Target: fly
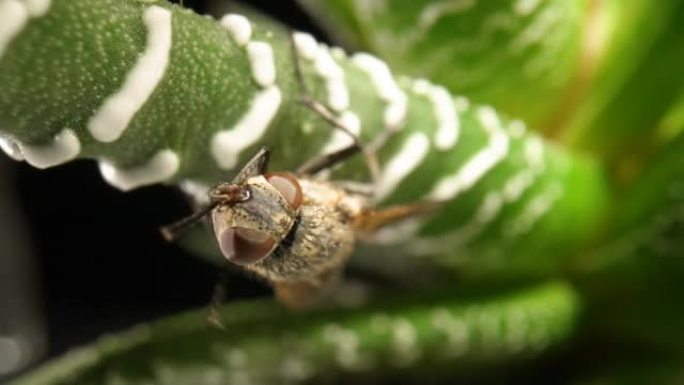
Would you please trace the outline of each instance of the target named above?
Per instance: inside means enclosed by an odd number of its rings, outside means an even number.
[[[372,187],[366,192],[338,182],[323,181],[312,178],[319,172],[329,169],[355,155],[363,154],[372,180],[376,181],[379,170],[376,152],[396,132],[396,128],[388,127],[367,146],[363,146],[358,138],[336,119],[334,112],[311,97],[306,90],[297,56],[293,51],[295,75],[304,93],[301,102],[333,127],[344,132],[353,139],[353,143],[335,152],[314,158],[304,164],[294,173],[268,171],[269,149],[263,148],[249,160],[231,182],[218,184],[209,191],[209,204],[183,220],[162,228],[162,233],[168,241],[175,239],[182,230],[210,214],[214,233],[222,254],[228,261],[256,274],[271,283],[278,299],[290,308],[306,308],[319,301],[336,286],[359,238],[371,238],[374,231],[388,224],[431,210],[434,205],[423,203],[394,206],[376,210],[372,197]]]
[[[306,308],[316,303],[335,287],[359,237],[372,232],[385,225],[425,211],[428,207],[422,204],[394,206],[378,210],[372,208],[372,201],[368,195],[353,191],[341,184],[311,179],[304,168],[297,173],[268,171],[269,150],[263,148],[248,162],[231,182],[218,184],[208,192],[210,203],[187,218],[160,229],[167,240],[174,240],[183,229],[210,214],[214,233],[222,254],[228,261],[256,274],[271,283],[278,299],[290,308]],[[318,166],[319,162],[308,163]]]

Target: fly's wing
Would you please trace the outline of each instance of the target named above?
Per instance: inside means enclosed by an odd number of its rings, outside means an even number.
[[[268,168],[268,164],[270,156],[270,151],[267,147],[262,147],[245,165],[239,173],[235,177],[232,182],[234,184],[241,184],[249,178],[255,176],[264,174]]]
[[[270,151],[267,147],[262,147],[244,166],[233,179],[232,184],[240,184],[251,177],[263,174],[267,171],[270,155]],[[206,185],[192,181],[182,181],[178,184],[195,212],[206,206],[210,203],[209,192],[213,186]]]

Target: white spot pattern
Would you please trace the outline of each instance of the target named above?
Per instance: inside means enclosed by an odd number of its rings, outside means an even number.
[[[333,56],[344,57],[344,52],[340,49],[334,49],[318,43],[311,35],[295,31],[292,35],[297,55],[301,58],[313,63],[314,71],[324,80],[327,96],[327,106],[334,112],[338,114],[337,121],[350,132],[358,136],[361,130],[361,122],[357,115],[349,110],[350,102],[349,92],[346,84],[344,71],[335,60]],[[319,154],[328,154],[348,146],[354,141],[347,133],[335,129]]]
[[[51,0],[4,0],[0,2],[0,59],[4,52],[14,38],[17,37],[22,30],[27,24],[30,17],[36,18],[44,16],[51,6]]]
[[[134,116],[147,101],[159,84],[167,68],[172,42],[172,16],[170,10],[157,6],[151,6],[144,11],[143,18],[147,31],[147,37],[146,48],[137,61],[133,68],[128,74],[120,90],[113,95],[107,98],[88,123],[88,129],[95,139],[102,142],[112,142],[118,139],[129,125]]]
[[[273,51],[269,43],[253,41],[247,44],[247,52],[253,77],[259,86],[264,87],[272,86],[275,82],[276,78],[276,70],[274,60]]]
[[[415,327],[407,320],[399,317],[393,324],[392,331],[394,348],[397,358],[396,364],[399,366],[410,364],[419,358],[420,352],[417,342],[418,337]]]
[[[346,132],[335,129],[331,138],[324,146],[321,152],[325,154],[335,152],[350,146],[354,141],[352,137]],[[347,129],[352,134],[357,136],[360,134],[362,125],[360,118],[354,113],[348,110],[341,113],[338,119],[339,124]]]
[[[233,14],[227,14],[221,19],[220,24],[230,32],[235,42],[240,46],[244,46],[250,41],[252,34],[252,28],[250,23],[247,18],[241,15]]]
[[[441,150],[449,150],[456,144],[460,133],[460,121],[458,118],[454,103],[450,94],[444,87],[431,85],[427,80],[415,80],[413,89],[417,93],[426,96],[433,104],[435,118],[438,123],[438,128],[434,139],[436,147]]]
[[[0,133],[0,149],[7,155],[11,158],[17,161],[23,161],[24,157],[17,142],[11,138]]]
[[[429,150],[429,140],[424,133],[417,132],[410,135],[399,150],[393,157],[389,159],[382,171],[377,184],[377,191],[375,197],[376,201],[381,201],[392,193],[401,182],[405,178],[418,167],[427,155]]]
[[[203,183],[191,180],[184,180],[179,182],[179,186],[184,193],[192,197],[193,199],[202,204],[208,204],[209,200],[208,193],[211,187]]]
[[[17,142],[20,152],[28,163],[37,168],[43,169],[65,163],[75,158],[80,153],[81,147],[80,141],[74,132],[70,129],[66,128],[56,135],[52,143],[37,145],[28,145]]]
[[[526,139],[524,147],[524,154],[527,167],[516,173],[505,181],[501,190],[487,193],[471,219],[464,225],[447,233],[434,237],[427,237],[416,240],[416,250],[423,250],[423,252],[433,252],[439,250],[453,251],[457,247],[466,244],[476,238],[498,216],[505,204],[511,204],[520,199],[524,192],[532,186],[538,175],[544,170],[544,148],[541,139],[535,135]],[[509,130],[518,128],[509,126]]]
[[[430,28],[440,19],[449,15],[453,15],[461,13],[473,8],[476,2],[475,0],[451,0],[453,1],[441,2],[434,2],[423,8],[423,9],[419,15],[418,22],[419,27],[424,30]]]
[[[372,55],[365,53],[357,53],[351,58],[355,65],[366,72],[371,79],[377,92],[381,99],[387,103],[384,115],[384,122],[387,127],[399,127],[403,122],[407,113],[407,96],[398,85],[388,67],[384,62]]]
[[[180,162],[177,154],[168,149],[160,151],[145,164],[140,166],[124,169],[116,167],[108,161],[101,160],[99,164],[100,171],[104,179],[113,186],[123,191],[128,191],[141,186],[162,182],[174,176],[177,172],[179,168]]]
[[[27,23],[29,18],[28,11],[22,3],[16,0],[7,0],[0,2],[0,59],[7,48],[15,37],[20,33]]]
[[[280,368],[280,374],[286,382],[292,382],[299,383],[313,376],[314,372],[313,365],[309,362],[295,356],[291,353],[283,359]]]
[[[447,355],[454,357],[464,354],[469,349],[469,340],[468,327],[465,322],[462,321],[453,316],[450,311],[445,308],[436,308],[432,315],[432,322],[435,328],[440,331],[446,336],[447,350]]]
[[[336,349],[336,361],[343,367],[349,369],[356,369],[363,365],[364,363],[359,354],[359,348],[360,342],[357,334],[351,330],[345,329],[336,324],[330,324],[325,327],[323,331],[323,335],[326,340],[335,345]]]
[[[328,106],[337,112],[341,112],[349,107],[349,96],[345,81],[344,70],[336,63],[327,47],[320,45],[314,60],[314,67],[316,71],[325,81],[328,98]]]
[[[543,42],[558,24],[559,19],[567,15],[556,4],[552,4],[544,9],[541,14],[534,18],[531,24],[525,27],[511,43],[510,48],[513,53],[519,53],[535,44]],[[532,12],[536,7],[540,0],[523,0],[518,2],[529,8],[519,7],[527,11]],[[529,63],[526,67],[526,72],[534,72],[529,69]]]
[[[513,9],[516,14],[520,16],[526,16],[530,14],[536,10],[540,3],[540,0],[518,0],[513,4]]]
[[[245,149],[253,144],[262,137],[278,112],[282,99],[280,89],[276,86],[271,86],[257,93],[248,110],[233,128],[218,132],[214,137],[212,141],[211,148],[212,154],[222,169],[232,169],[237,165],[240,153]]]
[[[28,12],[31,17],[40,17],[45,15],[49,9],[51,5],[51,0],[23,0],[23,1]]]
[[[530,230],[543,216],[550,211],[554,204],[563,194],[564,188],[560,183],[553,183],[542,193],[533,199],[523,208],[522,212],[519,216],[508,221],[504,226],[504,236],[510,238],[522,235]]]
[[[273,49],[268,43],[260,41],[250,41],[253,31],[249,20],[244,16],[236,14],[228,14],[221,19],[221,25],[230,31],[236,43],[240,46],[246,47],[252,75],[255,81],[262,89],[254,97],[249,108],[235,125],[230,129],[220,131],[215,134],[211,143],[211,153],[221,169],[232,169],[237,165],[241,152],[258,141],[266,132],[279,110],[282,100],[282,94],[276,83],[276,68]]]
[[[508,154],[509,144],[509,139],[507,135],[503,130],[495,111],[490,107],[481,107],[478,111],[478,117],[485,130],[489,135],[489,142],[487,147],[468,160],[464,166],[455,173],[440,180],[428,195],[427,198],[434,201],[443,201],[452,199],[461,193],[470,189]]]
[[[310,34],[301,32],[293,32],[293,39],[295,46],[297,52],[299,56],[306,60],[313,61],[317,56],[319,47],[317,41]]]

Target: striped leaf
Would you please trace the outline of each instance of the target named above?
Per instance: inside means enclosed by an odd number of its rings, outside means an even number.
[[[291,170],[311,157],[337,149],[351,141],[297,102],[303,91],[295,79],[290,31],[258,16],[227,15],[219,22],[162,2],[98,0],[44,0],[40,10],[18,1],[3,2],[0,59],[0,122],[7,151],[42,169],[79,158],[96,158],[105,180],[123,191],[153,183],[176,183],[198,189],[225,179],[262,145],[274,148],[273,169]],[[574,254],[595,231],[597,217],[583,214],[602,211],[606,193],[600,168],[590,160],[569,154],[528,132],[522,122],[501,117],[492,107],[476,104],[437,85],[394,75],[381,60],[364,53],[347,56],[343,51],[318,44],[310,35],[297,33],[292,40],[308,86],[317,99],[328,105],[341,122],[367,142],[389,126],[402,127],[380,152],[382,171],[378,191],[381,204],[421,201],[444,202],[443,211],[424,221],[393,230],[386,238],[415,239],[406,250],[449,268],[477,273],[540,274],[557,269],[567,256]],[[335,178],[367,180],[364,164],[357,158],[335,172]]]
[[[602,15],[597,26],[606,35],[599,47],[603,52],[596,60],[596,70],[580,103],[565,126],[563,138],[569,145],[594,154],[616,165],[622,180],[630,180],[635,174],[629,170],[644,166],[650,156],[666,143],[660,131],[673,124],[672,119],[667,119],[667,114],[681,98],[682,79],[676,75],[684,62],[684,53],[679,44],[684,26],[679,22],[684,15],[684,3],[679,0],[658,4],[645,0],[608,0],[600,2],[599,10]],[[682,125],[676,125],[668,129],[678,129]]]
[[[336,0],[330,1],[298,0],[313,14],[323,21],[322,27],[354,48],[368,50],[387,60],[397,70],[408,75],[426,77],[445,86],[453,92],[470,96],[474,101],[490,103],[503,112],[523,119],[535,128],[549,130],[558,125],[572,99],[581,78],[579,71],[585,61],[582,57],[584,50],[583,31],[592,21],[593,13],[585,0],[554,0],[550,1],[508,0],[500,1],[468,0],[378,1]]]
[[[256,302],[228,305],[222,311],[225,330],[214,329],[205,321],[206,311],[195,312],[137,328],[117,336],[104,338],[95,345],[74,351],[15,382],[16,385],[61,384],[139,384],[144,383],[177,384],[246,383],[255,384],[282,384],[338,380],[344,382],[345,377],[378,379],[392,371],[425,368],[415,376],[443,373],[465,373],[473,367],[499,367],[504,363],[536,357],[565,340],[573,329],[580,305],[572,289],[560,281],[512,291],[505,295],[457,299],[450,293],[387,299],[358,310],[315,312],[304,317],[289,312],[271,303]]]

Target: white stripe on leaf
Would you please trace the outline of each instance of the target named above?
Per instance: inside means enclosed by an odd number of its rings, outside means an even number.
[[[134,116],[147,101],[159,84],[167,68],[172,42],[172,17],[170,11],[158,6],[153,6],[145,10],[143,17],[144,23],[147,29],[147,37],[146,48],[126,77],[121,89],[106,99],[102,105],[88,123],[88,129],[96,140],[103,142],[112,142],[117,140],[127,128]]]
[[[476,184],[492,169],[508,155],[509,145],[509,139],[505,131],[501,128],[501,124],[498,117],[495,112],[491,107],[481,107],[478,111],[478,117],[484,129],[489,135],[488,146],[476,154],[470,159],[458,170],[453,174],[441,179],[428,195],[428,199],[436,201],[444,201],[455,198],[459,194],[468,190]]]
[[[51,143],[36,145],[28,145],[17,142],[21,153],[28,163],[37,168],[43,169],[62,164],[74,159],[80,153],[81,147],[80,141],[74,132],[70,129],[66,128],[56,135]]]
[[[179,171],[180,161],[178,155],[169,149],[165,149],[160,151],[146,163],[140,166],[129,168],[118,168],[109,162],[102,160],[99,164],[100,171],[104,179],[113,186],[123,191],[128,191],[138,187],[166,181],[174,176]]]
[[[220,24],[230,32],[235,42],[240,46],[245,46],[250,41],[252,34],[252,28],[248,19],[242,15],[234,14],[228,14],[221,19]]]
[[[258,92],[252,101],[250,107],[235,125],[230,129],[218,132],[212,139],[211,150],[213,156],[220,168],[228,170],[237,166],[241,152],[261,139],[267,130],[277,113],[281,104],[282,98],[281,91],[277,86],[272,86]]]

